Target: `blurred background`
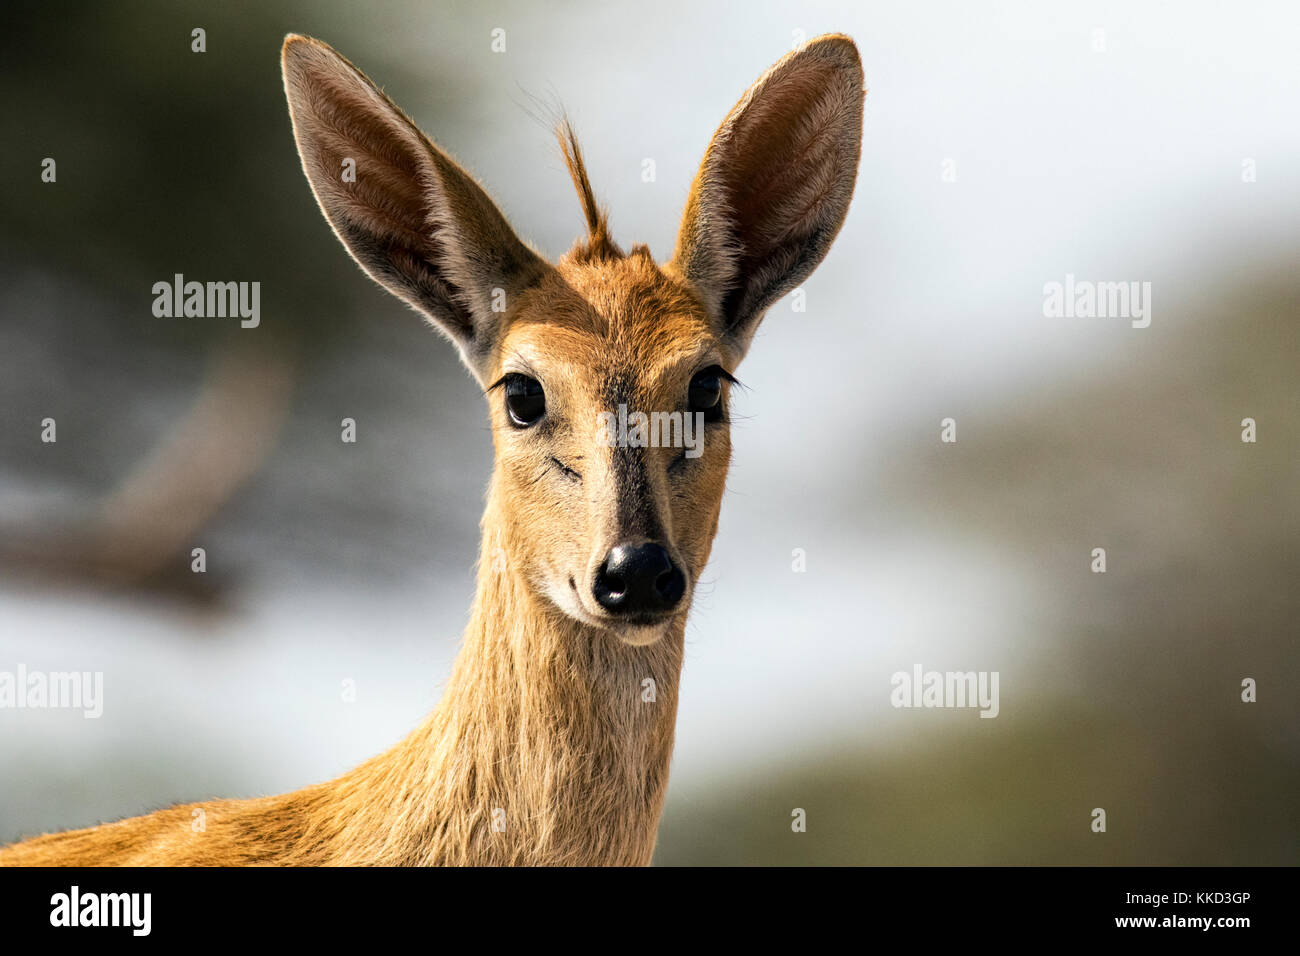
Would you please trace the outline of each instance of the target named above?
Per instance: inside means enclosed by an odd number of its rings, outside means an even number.
[[[0,710],[0,842],[199,799],[280,792],[332,777],[399,740],[438,699],[466,620],[491,443],[481,396],[447,344],[353,266],[319,214],[295,154],[277,63],[283,34],[301,31],[327,40],[372,76],[437,141],[477,173],[524,238],[557,257],[583,229],[551,131],[532,117],[538,98],[568,108],[617,239],[669,256],[686,191],[713,130],[747,86],[802,37],[845,31],[860,45],[868,87],[862,169],[851,214],[829,258],[805,286],[806,312],[777,303],[740,372],[734,461],[719,537],[690,622],[673,772],[657,864],[1293,864],[1300,860],[1300,724],[1296,646],[1300,631],[1300,162],[1298,8],[1294,4],[1126,3],[566,3],[158,3],[6,5],[0,39],[0,135],[0,669],[103,671],[105,711]],[[1000,672],[1000,715],[890,707],[891,674],[923,669]],[[173,277],[261,282],[261,321],[154,318],[151,287]],[[1043,285],[1065,278],[1152,282],[1152,321],[1043,317]],[[208,573],[190,573],[190,548],[206,548]],[[358,421],[357,444],[339,442],[341,418]],[[939,442],[945,417],[957,420],[957,443]],[[1107,573],[1089,571],[1095,547],[1107,549]],[[807,811],[807,833],[791,832],[791,809]],[[1257,420],[1258,442],[1240,441],[1244,417]],[[1107,833],[1090,831],[1094,807],[1106,808]],[[57,443],[41,442],[43,418],[57,420]],[[1258,703],[1240,701],[1246,677],[1258,681]],[[57,182],[41,182],[43,158],[57,160]],[[191,52],[193,28],[206,30],[206,53]]]

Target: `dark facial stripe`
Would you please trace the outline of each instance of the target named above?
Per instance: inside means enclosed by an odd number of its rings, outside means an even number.
[[[617,529],[620,540],[643,539],[653,541],[662,541],[662,529],[647,469],[647,448],[617,447],[611,449],[611,468],[615,484]],[[617,413],[620,404],[625,405],[630,413],[638,410],[633,406],[633,389],[631,383],[625,376],[616,373],[607,380],[602,391],[602,396],[609,411]]]
[[[651,541],[662,541],[662,533],[652,488],[648,478],[646,460],[646,449],[617,447],[611,450],[613,454],[612,469],[616,485],[617,505],[617,526],[620,540],[644,539]]]

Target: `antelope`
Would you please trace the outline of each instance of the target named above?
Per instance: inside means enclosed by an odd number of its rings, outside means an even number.
[[[336,779],[283,795],[182,805],[92,828],[39,836],[0,851],[0,863],[12,865],[648,865],[669,779],[688,606],[715,537],[731,452],[728,413],[733,375],[769,306],[805,280],[826,255],[847,216],[860,158],[864,91],[862,65],[851,38],[824,35],[787,54],[750,87],[717,129],[691,187],[672,258],[660,266],[644,244],[621,250],[594,195],[573,128],[563,120],[557,132],[588,232],[553,265],[522,241],[474,178],[430,139],[363,73],[322,41],[290,34],[282,47],[282,72],[297,149],[316,201],[337,236],[362,269],[449,338],[488,399],[495,463],[486,498],[475,600],[442,701],[405,740]],[[704,445],[694,457],[668,443],[611,442],[598,420],[619,407],[700,415]]]

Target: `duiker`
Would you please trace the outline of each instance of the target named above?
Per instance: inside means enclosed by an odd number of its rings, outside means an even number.
[[[496,463],[485,506],[476,600],[443,701],[405,741],[336,780],[281,796],[180,806],[101,827],[40,837],[0,852],[4,864],[648,864],[669,777],[686,613],[715,536],[729,461],[729,388],[766,309],[810,275],[841,230],[853,192],[861,145],[863,74],[855,46],[847,37],[830,34],[782,58],[747,91],[718,128],[691,188],[672,259],[657,265],[646,246],[619,249],[596,202],[574,136],[563,126],[562,143],[589,233],[553,265],[520,240],[484,190],[363,74],[323,42],[288,36],[281,53],[285,90],[304,171],[327,221],[363,270],[447,335],[487,395]],[[669,442],[611,441],[603,422],[622,406],[636,414],[681,413],[700,423],[703,441],[696,455]],[[195,833],[192,811],[202,807],[206,826]]]

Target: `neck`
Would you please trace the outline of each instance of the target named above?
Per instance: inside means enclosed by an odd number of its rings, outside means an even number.
[[[420,727],[398,746],[337,781],[347,806],[365,805],[347,843],[371,861],[442,864],[649,864],[667,784],[683,649],[683,623],[675,623],[657,643],[642,647],[627,646],[615,634],[573,621],[532,588],[509,560],[494,560],[503,525],[490,499],[485,517],[477,593],[463,645],[442,700]]]

